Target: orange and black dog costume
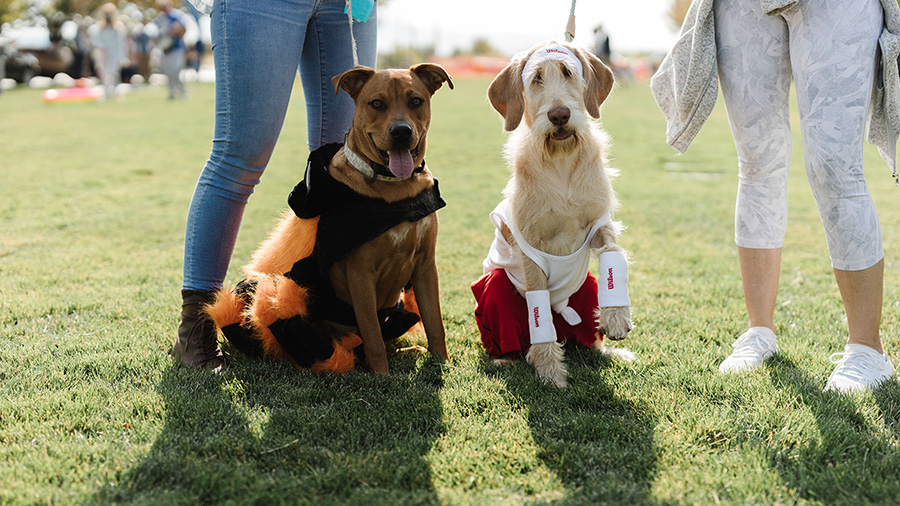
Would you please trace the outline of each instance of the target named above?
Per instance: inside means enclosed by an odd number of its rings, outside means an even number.
[[[249,276],[232,291],[222,290],[207,311],[223,334],[235,348],[248,355],[289,359],[298,366],[318,372],[345,372],[354,368],[355,358],[354,350],[363,342],[357,334],[340,331],[357,327],[352,306],[337,297],[329,281],[328,272],[334,263],[343,259],[363,244],[401,223],[418,221],[446,205],[440,194],[437,181],[414,197],[391,203],[361,195],[331,177],[327,168],[342,144],[330,144],[310,153],[306,176],[291,192],[288,204],[298,219],[285,222],[272,235],[286,237],[288,241],[279,243],[280,251],[272,251],[265,242],[244,271]],[[397,305],[377,311],[383,339],[388,340],[401,336],[419,321],[411,291],[407,290],[405,300],[397,300]],[[275,267],[297,257],[285,273]],[[287,231],[285,224],[295,224]]]

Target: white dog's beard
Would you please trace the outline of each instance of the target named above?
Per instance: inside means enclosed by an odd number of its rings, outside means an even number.
[[[572,130],[568,130],[569,135],[562,139],[558,139],[554,138],[558,130],[554,130],[549,133],[542,136],[543,149],[547,156],[552,156],[572,152],[577,148],[579,140],[577,131]]]

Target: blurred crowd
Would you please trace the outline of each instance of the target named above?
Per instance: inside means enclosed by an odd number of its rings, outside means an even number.
[[[204,17],[185,1],[185,8],[175,8],[170,0],[157,0],[155,8],[143,9],[134,4],[105,4],[89,16],[67,15],[59,11],[49,15],[30,11],[26,17],[0,26],[0,80],[6,78],[6,88],[15,83],[34,83],[33,78],[53,78],[55,87],[73,84],[82,78],[93,78],[102,83],[110,96],[119,83],[142,84],[153,81],[169,83],[170,99],[186,95],[180,78],[185,70],[199,72],[204,59],[208,54],[208,36],[204,32]]]

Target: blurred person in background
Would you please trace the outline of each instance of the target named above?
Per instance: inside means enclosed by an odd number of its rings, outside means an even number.
[[[155,27],[154,23],[143,21],[135,22],[131,29],[132,51],[133,59],[137,69],[137,73],[141,76],[144,82],[148,82],[151,72],[151,52],[153,39],[157,34],[156,30],[151,30],[147,27]]]
[[[594,47],[593,45],[594,54],[606,64],[610,66],[611,56],[611,49],[610,38],[608,34],[604,29],[602,25],[598,25],[594,30]]]
[[[178,97],[186,98],[187,96],[184,85],[180,77],[181,71],[185,67],[187,50],[184,38],[188,28],[193,21],[187,13],[173,7],[172,0],[157,0],[156,6],[159,13],[154,22],[158,28],[159,32],[156,45],[162,51],[161,66],[164,73],[168,77],[169,100]]]
[[[105,3],[99,10],[98,30],[94,36],[95,63],[106,93],[107,100],[115,97],[115,90],[121,79],[121,70],[128,57],[128,46],[127,31],[124,25],[118,18],[118,10],[113,3]]]

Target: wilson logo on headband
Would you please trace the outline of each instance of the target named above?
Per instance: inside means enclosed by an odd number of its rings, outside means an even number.
[[[522,73],[523,84],[528,85],[528,79],[534,72],[537,66],[548,60],[556,60],[571,63],[576,68],[578,76],[583,76],[583,67],[581,62],[575,54],[563,46],[549,46],[535,51],[527,60]]]

